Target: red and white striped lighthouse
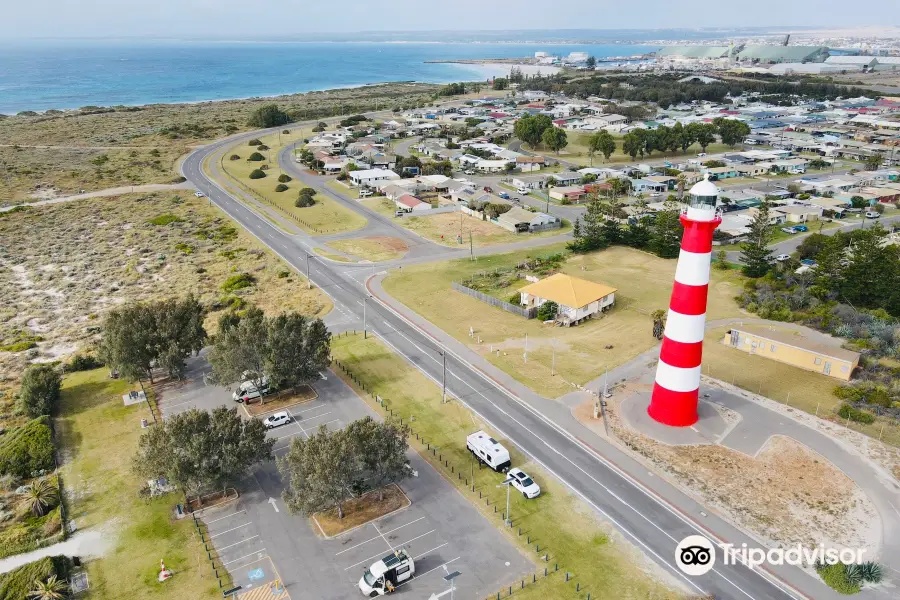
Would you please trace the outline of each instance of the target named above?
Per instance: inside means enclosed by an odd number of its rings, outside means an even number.
[[[689,192],[689,204],[682,211],[680,219],[684,230],[652,396],[648,412],[655,421],[672,426],[690,426],[698,420],[697,409],[701,370],[702,350],[710,273],[713,233],[722,220],[715,207],[719,190],[711,181],[703,180],[694,185]]]

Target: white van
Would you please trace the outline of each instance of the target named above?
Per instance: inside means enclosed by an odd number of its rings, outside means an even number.
[[[499,472],[505,472],[511,467],[510,456],[507,450],[494,439],[481,430],[467,436],[467,449],[481,462]]]
[[[261,397],[260,393],[257,389],[255,383],[251,381],[243,381],[233,393],[232,397],[235,402],[245,402],[257,399]],[[265,394],[269,392],[269,382],[267,378],[263,376],[262,383],[262,394]]]
[[[401,549],[372,564],[364,573],[358,584],[360,590],[366,597],[374,597],[392,592],[398,585],[411,579],[416,571],[414,561],[405,550]]]
[[[523,186],[521,186],[517,188],[517,192],[520,194],[524,195],[528,195],[530,193],[530,189]]]

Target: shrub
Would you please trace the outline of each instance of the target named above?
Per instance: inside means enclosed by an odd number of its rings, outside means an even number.
[[[314,189],[310,188],[302,188],[298,194],[298,199],[295,203],[295,206],[300,207],[309,207],[315,205],[315,200],[314,198],[316,193]]]
[[[54,450],[52,442],[52,435],[49,423],[49,417],[42,416],[28,422],[23,426],[10,431],[0,438],[0,474],[11,474],[24,478],[29,478],[41,471],[51,471],[54,467]]]
[[[29,339],[12,343],[4,346],[0,346],[0,351],[9,352],[13,353],[20,352],[34,348],[37,346],[37,342],[33,339]]]
[[[157,226],[164,226],[168,225],[172,223],[179,223],[185,221],[180,217],[170,213],[165,213],[158,216],[148,220],[148,223]]]
[[[270,169],[270,167],[268,164],[264,164],[259,167],[260,170],[265,171]]]
[[[260,152],[269,150],[271,148],[270,147],[264,144],[260,144],[257,148]]]
[[[241,158],[240,155],[237,154],[233,154],[229,156],[229,160],[235,161],[240,159]]]
[[[868,412],[857,409],[848,404],[844,403],[839,409],[838,413],[841,418],[848,419],[852,421],[864,424],[872,424],[875,420],[875,416]]]
[[[282,110],[275,104],[267,104],[256,109],[250,116],[248,123],[249,127],[268,128],[286,124],[290,122],[290,118],[288,114]]]
[[[65,366],[64,368],[66,372],[75,372],[91,370],[98,368],[104,365],[103,361],[91,354],[76,354]]]
[[[278,178],[278,182],[283,183],[287,183],[291,181],[292,179],[289,175],[282,173]]]
[[[69,576],[72,565],[71,559],[65,556],[54,556],[39,559],[0,575],[0,600],[19,600],[29,597],[29,593],[33,590],[35,581],[46,581],[51,575],[56,575],[57,579],[65,581]]]
[[[54,368],[48,365],[31,365],[25,372],[22,379],[19,397],[19,408],[32,419],[44,415],[49,415],[60,397],[61,378]]]
[[[860,586],[851,582],[847,575],[847,565],[841,563],[837,563],[833,565],[817,564],[815,568],[817,572],[822,579],[828,586],[842,594],[854,594],[860,592]]]
[[[227,293],[252,286],[255,282],[255,278],[251,275],[247,273],[240,273],[242,274],[237,274],[230,277],[221,285],[221,289]]]
[[[278,272],[277,277],[280,278],[286,278],[290,276],[290,272],[286,270],[283,270]]]
[[[538,309],[537,314],[537,318],[542,321],[554,319],[558,311],[558,304],[552,301],[547,301],[541,305]]]
[[[258,139],[257,138],[253,138],[248,142],[248,146],[258,146],[262,144],[262,142]]]
[[[249,179],[260,179],[266,177],[266,175],[264,171],[260,169],[254,169],[249,175]]]
[[[286,129],[282,131],[282,134],[287,135],[291,134],[289,129]]]
[[[265,161],[265,156],[258,152],[253,152],[248,158],[247,160],[253,162]]]
[[[178,242],[180,243],[175,244],[174,248],[182,253],[182,254],[187,255],[193,254],[194,250],[194,246],[183,242]]]
[[[283,192],[287,190],[288,186],[282,183],[279,183],[275,188],[276,193],[277,192]]]

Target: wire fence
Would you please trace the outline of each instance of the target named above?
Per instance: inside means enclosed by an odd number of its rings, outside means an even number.
[[[347,379],[378,405],[385,416],[396,419],[401,425],[406,424],[409,429],[409,441],[417,450],[443,477],[460,490],[474,504],[483,504],[486,513],[500,519],[502,524],[514,533],[518,542],[536,555],[539,562],[544,564],[543,568],[532,573],[530,577],[525,577],[484,598],[488,600],[508,598],[523,592],[527,588],[551,577],[564,577],[564,582],[570,584],[576,594],[587,593],[586,598],[590,600],[591,592],[577,580],[575,573],[561,569],[552,551],[536,537],[516,524],[517,519],[507,515],[504,507],[506,498],[498,499],[492,495],[497,493],[496,486],[482,486],[477,483],[474,476],[474,464],[461,468],[451,456],[442,454],[441,450],[416,429],[414,415],[404,415],[392,407],[389,399],[381,397],[368,383],[350,369],[347,365],[336,359],[332,359],[333,365],[337,366]]]

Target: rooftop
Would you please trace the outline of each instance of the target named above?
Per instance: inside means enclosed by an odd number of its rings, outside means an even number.
[[[518,291],[574,308],[580,308],[605,297],[617,291],[616,288],[570,276],[562,273],[558,273],[522,288]]]
[[[835,339],[833,344],[808,338],[799,333],[793,333],[767,328],[762,326],[742,325],[731,329],[777,342],[840,360],[854,362],[859,360],[860,354],[849,350],[844,349],[839,346],[840,340]]]

